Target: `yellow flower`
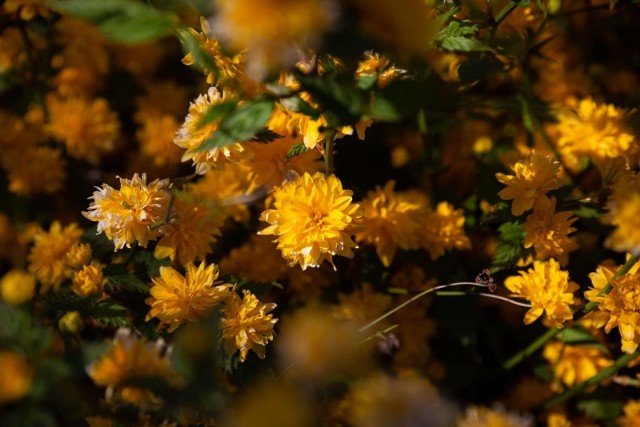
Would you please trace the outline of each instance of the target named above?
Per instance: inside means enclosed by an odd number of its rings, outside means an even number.
[[[0,37],[0,73],[4,73],[9,70],[18,66],[26,60],[27,56],[22,43],[22,37],[19,29],[14,27],[5,28]]]
[[[102,270],[103,268],[102,264],[94,263],[92,264],[83,266],[81,270],[77,271],[73,276],[72,281],[72,290],[78,294],[83,296],[87,296],[99,293],[107,282],[107,280],[104,276]]]
[[[230,216],[235,220],[241,222],[249,220],[249,213],[247,204],[251,199],[250,192],[253,190],[251,168],[246,162],[233,162],[214,169],[210,169],[201,179],[194,183],[186,184],[185,190],[194,195],[214,211],[214,215],[223,217]]]
[[[160,259],[168,257],[173,261],[177,260],[183,265],[194,262],[198,259],[204,260],[207,254],[211,253],[211,244],[216,241],[215,236],[219,236],[223,218],[218,215],[213,215],[211,210],[204,204],[191,201],[183,197],[177,197],[173,202],[171,214],[173,218],[161,228],[163,235],[159,240],[154,252],[155,257]]]
[[[618,425],[621,427],[635,427],[640,425],[640,400],[630,400],[626,402],[623,409],[624,415],[617,419]]]
[[[619,179],[613,187],[613,191],[607,202],[608,213],[603,219],[604,222],[614,225],[615,229],[610,235],[605,243],[607,246],[616,251],[623,252],[629,252],[633,255],[640,255],[640,215],[637,214],[640,212],[640,178],[634,175],[632,179]]]
[[[388,310],[391,306],[392,299],[391,296],[381,293],[375,291],[370,283],[364,283],[361,289],[356,290],[352,294],[348,295],[341,293],[338,294],[338,300],[339,304],[333,307],[333,316],[337,319],[342,320],[353,321],[360,327],[377,318]],[[386,325],[383,323],[376,326],[376,328],[381,329]]]
[[[464,231],[464,213],[462,209],[454,209],[452,205],[447,202],[440,202],[437,206],[435,210],[420,218],[421,226],[419,237],[421,246],[427,249],[432,259],[442,256],[445,252],[453,249],[462,250],[471,248],[471,243]]]
[[[367,76],[375,77],[377,80],[377,85],[382,88],[398,77],[407,72],[397,68],[393,65],[389,66],[389,60],[385,57],[370,50],[364,53],[364,60],[359,62],[355,75],[357,79]]]
[[[91,100],[83,98],[62,98],[52,95],[47,98],[47,107],[49,114],[49,122],[46,129],[52,137],[63,142],[69,155],[75,158],[87,161],[93,165],[97,165],[102,155],[113,151],[120,129],[120,125],[116,113],[111,110],[106,100],[102,98],[98,98]]]
[[[23,270],[13,269],[5,274],[0,280],[0,298],[10,304],[15,305],[22,304],[30,300],[34,296],[36,284],[35,280],[32,274]]]
[[[182,117],[187,112],[188,94],[187,89],[171,81],[155,81],[145,82],[144,91],[144,95],[137,97],[135,101],[137,110],[134,116],[134,120],[138,123],[141,124],[148,120],[165,116],[171,116],[175,118]]]
[[[65,169],[66,161],[62,158],[60,150],[55,149],[43,146],[37,147],[26,147],[6,153],[3,159],[3,164],[8,176],[10,191],[21,196],[31,196],[35,194],[52,194],[57,192],[62,188],[64,180],[66,176]]]
[[[247,156],[248,152],[244,144],[234,143],[220,147],[216,147],[203,151],[198,151],[203,143],[217,131],[220,122],[215,120],[205,126],[199,127],[199,122],[211,106],[228,101],[232,96],[228,90],[221,95],[217,88],[211,87],[206,94],[199,96],[189,107],[189,112],[183,124],[177,132],[174,142],[178,146],[187,150],[182,157],[183,162],[192,160],[198,174],[204,174],[215,165],[217,166],[230,160],[236,160]]]
[[[400,426],[442,426],[447,425],[445,421],[451,421],[452,408],[440,399],[435,388],[429,381],[414,374],[396,378],[383,374],[377,374],[355,385],[349,397],[348,419],[353,427],[375,427]]]
[[[56,291],[70,272],[70,267],[64,262],[65,256],[74,244],[78,243],[83,231],[75,223],[63,228],[59,221],[54,221],[50,227],[49,232],[39,231],[34,237],[34,244],[28,256],[30,264],[28,270],[35,275],[35,276],[42,285],[40,292],[45,293],[53,287]]]
[[[419,233],[422,227],[416,216],[426,214],[426,208],[417,200],[412,200],[394,192],[395,181],[389,181],[383,188],[377,187],[375,191],[370,191],[361,204],[364,212],[363,219],[363,230],[356,234],[356,241],[375,245],[377,254],[385,267],[390,267],[398,247],[405,250],[416,249],[419,245]]]
[[[152,278],[153,286],[150,290],[151,297],[145,301],[151,308],[146,319],[148,320],[154,317],[160,319],[160,328],[168,326],[168,331],[172,332],[179,326],[187,322],[194,322],[199,318],[204,316],[229,295],[230,284],[224,284],[218,285],[216,281],[218,277],[218,266],[214,264],[207,265],[204,261],[197,267],[192,264],[186,265],[186,272],[184,276],[172,267],[160,267],[160,277]]]
[[[106,396],[108,400],[118,397],[132,404],[144,406],[158,403],[158,398],[149,391],[138,386],[128,386],[127,383],[137,379],[152,378],[160,378],[168,382],[173,382],[175,378],[170,366],[170,351],[167,351],[166,345],[162,339],[155,342],[145,342],[143,338],[135,335],[130,329],[120,328],[116,333],[111,348],[97,360],[87,367],[86,371],[97,386],[106,387]]]
[[[640,342],[640,273],[637,273],[640,267],[637,263],[627,274],[612,281],[612,289],[608,293],[598,296],[615,273],[619,268],[600,266],[589,276],[594,287],[585,293],[585,298],[592,302],[598,303],[598,309],[589,316],[593,319],[593,326],[597,328],[604,326],[606,334],[610,332],[614,327],[618,327],[622,341],[622,352],[631,353],[637,349]]]
[[[132,180],[120,178],[120,190],[116,190],[104,183],[90,198],[94,200],[89,207],[87,212],[82,212],[83,216],[90,220],[98,223],[97,229],[98,233],[104,232],[109,239],[114,241],[116,251],[137,241],[140,246],[146,247],[149,241],[157,238],[160,234],[159,230],[149,228],[154,224],[164,218],[167,209],[169,197],[169,181],[157,179],[150,183],[146,184],[146,174],[143,173],[141,177],[134,173]]]
[[[260,358],[265,358],[265,348],[269,341],[273,341],[275,333],[273,329],[275,324],[279,320],[269,313],[277,306],[273,303],[262,303],[252,294],[247,290],[243,290],[243,296],[242,301],[235,291],[232,291],[224,301],[224,305],[221,311],[221,317],[222,337],[224,341],[224,349],[227,355],[232,355],[240,350],[240,361],[245,362],[249,350],[253,350]]]
[[[492,409],[486,407],[472,405],[467,407],[464,416],[459,417],[456,423],[456,427],[534,427],[533,418],[529,415],[521,415],[511,412],[506,412],[504,408],[496,406]]]
[[[533,207],[535,201],[540,197],[544,197],[547,191],[559,188],[558,175],[560,171],[560,163],[547,156],[543,156],[533,151],[522,160],[514,164],[511,168],[515,175],[507,175],[500,173],[496,173],[496,179],[508,186],[497,194],[504,200],[513,200],[511,208],[512,214],[518,216]]]
[[[343,189],[340,180],[333,175],[326,178],[322,173],[317,173],[312,176],[306,173],[293,181],[286,182],[280,187],[274,188],[274,208],[263,212],[260,219],[271,224],[258,234],[277,235],[278,247],[291,266],[299,263],[303,270],[309,267],[317,267],[326,260],[333,264],[332,259],[334,255],[353,257],[352,249],[357,247],[351,236],[355,232],[362,215],[360,205],[352,203],[352,191]]]
[[[40,15],[46,19],[49,15],[49,9],[45,6],[41,0],[6,0],[2,7],[7,14],[15,14],[25,21],[29,21]]]
[[[178,123],[174,117],[170,115],[164,115],[155,117],[149,117],[142,122],[142,128],[137,131],[136,136],[140,144],[142,153],[153,159],[155,165],[160,167],[165,166],[173,166],[179,164],[181,156],[181,149],[173,143],[175,134],[179,127]]]
[[[559,135],[556,143],[561,154],[570,158],[588,156],[594,163],[599,164],[606,160],[622,155],[630,155],[637,154],[638,150],[634,145],[634,134],[625,126],[624,121],[629,114],[626,110],[619,109],[610,104],[597,104],[591,97],[580,101],[574,110],[564,110],[558,115],[559,122],[555,127]]]
[[[525,237],[524,246],[526,248],[534,247],[536,251],[536,259],[544,259],[553,257],[558,259],[561,265],[566,265],[568,261],[568,254],[578,248],[578,245],[575,237],[567,236],[577,230],[572,225],[578,218],[571,218],[572,212],[568,211],[555,213],[556,199],[553,197],[549,199],[543,198],[538,199],[534,204],[532,213],[528,216],[523,228],[526,233]]]
[[[83,330],[84,326],[84,321],[82,317],[78,311],[71,311],[66,313],[59,319],[58,324],[59,329],[63,332],[71,334],[79,334]]]
[[[84,266],[90,263],[92,254],[91,248],[89,244],[83,244],[79,243],[73,245],[66,254],[64,258],[64,262],[74,269],[80,269]]]
[[[572,320],[573,316],[570,305],[576,302],[573,293],[580,287],[575,283],[569,281],[568,272],[561,271],[557,261],[551,259],[546,262],[535,261],[533,268],[520,272],[520,276],[512,276],[506,279],[505,286],[517,297],[521,297],[531,302],[532,308],[525,314],[524,323],[529,325],[546,311],[546,318],[554,327],[559,328],[568,320]]]
[[[17,401],[25,397],[30,392],[34,374],[33,369],[23,357],[12,351],[4,350],[0,350],[0,378],[3,378],[0,382],[0,405]]]
[[[594,346],[585,345],[573,346],[557,341],[552,341],[545,345],[543,356],[550,364],[556,381],[569,387],[582,382],[594,376],[599,372],[613,364],[613,362],[604,351]],[[556,384],[554,390],[560,388],[561,384]]]
[[[286,277],[289,269],[285,261],[282,257],[276,246],[268,236],[251,235],[249,242],[237,248],[232,249],[226,257],[221,260],[220,267],[223,273],[243,277],[256,282],[268,282],[281,280]],[[261,262],[254,262],[259,259]]]
[[[247,66],[252,75],[259,76],[281,64],[295,63],[297,50],[302,46],[309,46],[315,44],[323,32],[330,26],[334,19],[334,11],[326,2],[318,0],[223,0],[216,3],[217,13],[214,23],[214,27],[223,40],[235,51],[247,50]]]
[[[294,138],[289,136],[285,136],[269,143],[248,143],[247,145],[253,153],[253,160],[249,163],[254,174],[254,186],[258,187],[263,185],[270,189],[272,187],[276,185],[280,185],[291,172],[302,174],[306,172],[310,173],[314,173],[322,169],[323,163],[320,161],[321,155],[317,150],[311,150],[287,160],[286,157],[290,149],[296,144],[300,142],[300,138]]]
[[[197,39],[201,49],[215,64],[217,70],[212,70],[205,68],[202,70],[207,76],[206,82],[211,85],[218,82],[224,83],[230,80],[237,79],[243,72],[241,64],[242,58],[242,54],[238,54],[232,57],[225,56],[219,41],[213,37],[209,23],[204,17],[200,17],[200,21],[202,32],[199,32],[192,28],[188,28],[188,31]],[[189,66],[194,65],[193,53],[189,52],[182,60],[182,63]]]

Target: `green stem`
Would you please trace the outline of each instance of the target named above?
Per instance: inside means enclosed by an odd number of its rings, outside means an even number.
[[[500,25],[518,5],[518,3],[512,1],[504,7],[496,16],[494,20],[495,21],[495,25],[496,27]]]
[[[325,151],[324,155],[325,163],[325,174],[328,176],[333,173],[334,153],[334,139],[333,141],[334,133],[332,132],[328,132],[325,141]]]
[[[575,396],[589,387],[596,385],[605,379],[613,375],[620,369],[626,366],[630,362],[639,356],[640,356],[640,348],[630,354],[626,354],[624,355],[614,362],[615,363],[587,380],[580,383],[547,401],[543,406],[544,409],[549,409],[558,404],[570,398]]]
[[[505,369],[510,369],[514,367],[558,335],[563,329],[553,329],[549,330],[524,349],[517,353],[509,359],[503,365]],[[599,292],[598,297],[607,294],[612,288],[612,282],[616,279],[627,273],[640,258],[640,256],[634,256],[629,258],[623,266],[619,268],[617,272],[612,276],[603,289]],[[582,310],[574,320],[577,321],[588,313],[597,308],[598,303],[594,302],[589,302]]]

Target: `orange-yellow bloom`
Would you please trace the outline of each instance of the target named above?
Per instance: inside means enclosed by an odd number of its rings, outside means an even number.
[[[247,290],[243,290],[243,296],[241,300],[236,292],[231,292],[224,301],[224,305],[221,311],[222,319],[221,318],[222,336],[224,343],[224,348],[227,355],[232,355],[238,351],[240,352],[240,361],[245,362],[249,350],[253,351],[261,358],[265,358],[265,348],[268,342],[273,340],[275,335],[273,328],[278,319],[269,313],[277,306],[273,303],[262,303],[252,294]]]
[[[72,290],[78,294],[83,296],[87,296],[99,293],[107,282],[107,278],[103,275],[103,265],[96,263],[83,266],[81,270],[77,271],[73,276],[72,281]]]
[[[640,425],[640,400],[629,400],[624,406],[623,410],[624,414],[623,416],[617,419],[618,425],[621,427],[635,427]]]
[[[87,212],[81,213],[89,220],[98,222],[97,229],[98,233],[104,232],[109,239],[113,240],[116,252],[125,246],[130,247],[136,240],[140,246],[146,247],[149,241],[157,238],[161,234],[158,229],[151,229],[151,226],[164,218],[168,206],[169,196],[169,180],[157,180],[147,184],[146,179],[146,174],[143,173],[141,177],[134,173],[132,180],[120,178],[120,190],[116,190],[105,183],[89,198],[94,200],[89,207]]]
[[[533,207],[535,201],[541,197],[545,197],[547,191],[559,188],[558,175],[560,171],[560,163],[547,156],[543,156],[533,151],[520,161],[511,166],[514,175],[507,175],[500,173],[496,173],[496,179],[508,186],[497,194],[504,200],[513,200],[511,210],[513,215],[520,215]]]
[[[0,378],[3,378],[0,382],[0,405],[16,401],[25,397],[30,391],[34,375],[34,370],[23,357],[13,351],[5,350],[0,350]]]
[[[436,207],[436,209],[420,217],[421,226],[420,235],[420,246],[426,248],[430,255],[431,259],[435,259],[445,254],[445,252],[453,249],[462,250],[471,248],[471,243],[464,230],[464,225],[465,221],[463,209],[455,209],[449,202],[440,202]]]
[[[157,317],[160,321],[160,327],[168,326],[168,331],[173,332],[177,327],[186,322],[194,322],[200,317],[205,315],[229,295],[230,284],[217,284],[218,272],[218,266],[214,264],[207,265],[203,261],[197,268],[192,264],[186,265],[186,272],[184,276],[172,267],[160,267],[160,277],[152,278],[153,286],[150,291],[151,297],[146,301],[151,307],[147,319]]]
[[[602,370],[613,364],[613,360],[602,350],[596,346],[583,345],[573,346],[557,341],[547,343],[544,349],[543,355],[551,365],[555,379],[566,386],[571,387],[592,377]],[[561,387],[558,383],[555,387]]]
[[[291,266],[299,263],[303,270],[309,267],[318,267],[325,259],[331,263],[334,255],[353,257],[352,249],[358,247],[352,238],[363,212],[359,205],[352,203],[352,191],[343,189],[340,180],[333,175],[326,178],[323,174],[317,173],[312,176],[306,173],[292,181],[286,182],[280,187],[276,187],[273,194],[274,200],[273,208],[263,212],[260,219],[269,223],[268,227],[258,233],[277,236],[278,247]]]
[[[506,279],[505,286],[517,297],[521,297],[531,302],[532,308],[525,314],[524,323],[529,324],[533,322],[546,312],[546,318],[554,327],[559,328],[567,321],[573,319],[573,314],[569,305],[576,303],[573,293],[580,287],[575,283],[569,281],[568,272],[560,270],[560,265],[556,260],[552,259],[546,262],[535,261],[532,269],[520,272],[520,276],[512,276]]]
[[[615,226],[615,228],[606,241],[606,245],[615,251],[624,252],[628,252],[634,255],[640,255],[640,178],[633,174],[633,177],[628,179],[625,178],[619,179],[613,187],[613,191],[607,202],[608,213],[602,220]]]

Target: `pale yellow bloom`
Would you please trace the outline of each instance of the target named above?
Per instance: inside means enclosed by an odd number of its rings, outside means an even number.
[[[268,227],[258,233],[277,236],[278,247],[291,266],[299,263],[303,270],[309,267],[317,267],[325,260],[331,263],[334,255],[353,257],[352,249],[357,247],[351,236],[356,230],[362,214],[360,205],[352,203],[352,191],[342,189],[342,183],[333,174],[327,178],[321,173],[317,173],[312,176],[306,173],[293,181],[286,182],[280,187],[275,188],[273,194],[274,199],[273,208],[263,212],[260,219],[269,223]]]

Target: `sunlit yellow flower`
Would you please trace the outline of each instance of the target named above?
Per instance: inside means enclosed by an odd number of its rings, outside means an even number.
[[[118,397],[132,404],[144,406],[158,404],[158,398],[149,391],[138,386],[125,385],[134,379],[159,378],[171,383],[176,379],[170,367],[169,352],[163,340],[159,340],[155,342],[146,342],[142,337],[136,336],[134,332],[125,328],[120,328],[115,335],[113,344],[108,351],[86,368],[87,372],[97,386],[106,387],[106,396],[108,400]]]
[[[156,166],[171,166],[179,164],[182,151],[173,141],[179,126],[175,118],[170,115],[162,115],[164,116],[149,117],[142,122],[142,128],[139,129],[136,134],[137,139],[140,144],[142,153],[152,158]]]
[[[299,263],[303,270],[309,267],[318,267],[325,259],[331,263],[334,255],[353,257],[352,249],[357,247],[351,236],[356,230],[362,214],[360,205],[352,203],[352,191],[342,189],[342,183],[333,174],[327,178],[321,173],[317,173],[312,176],[306,173],[293,181],[286,182],[280,187],[276,187],[273,194],[274,200],[273,208],[263,212],[260,219],[269,223],[268,227],[258,233],[277,236],[278,247],[291,266]]]
[[[434,386],[427,380],[414,374],[396,378],[383,374],[377,374],[355,385],[349,398],[348,419],[353,427],[384,427],[398,425],[435,426],[447,426],[446,421],[451,421],[452,408],[440,399]]]
[[[247,156],[249,152],[244,145],[238,142],[220,147],[216,147],[203,151],[198,151],[204,142],[215,133],[219,125],[219,121],[215,120],[199,128],[199,122],[211,106],[230,100],[232,96],[228,90],[221,95],[217,88],[211,87],[206,94],[200,95],[189,107],[189,112],[183,124],[177,132],[174,142],[178,146],[187,150],[182,157],[183,162],[192,160],[198,174],[204,174],[215,165]]]
[[[278,319],[269,313],[277,306],[273,303],[261,303],[249,290],[243,290],[242,300],[234,290],[225,300],[221,313],[221,319],[222,337],[224,341],[224,350],[227,355],[232,355],[239,351],[241,362],[245,361],[250,349],[261,358],[265,358],[265,346],[274,339],[275,333],[273,328]]]
[[[370,50],[364,53],[364,59],[358,63],[358,67],[355,73],[356,78],[361,78],[365,76],[375,77],[377,80],[377,85],[382,88],[398,77],[407,72],[397,68],[393,65],[389,65],[389,60],[385,57]]]
[[[635,427],[640,425],[640,400],[630,400],[625,403],[623,410],[624,415],[618,418],[617,422],[620,427]]]
[[[91,263],[93,264],[83,266],[81,270],[77,271],[72,278],[72,290],[78,294],[83,296],[87,296],[99,293],[107,282],[107,278],[103,275],[103,265],[96,263]]]
[[[75,223],[64,227],[57,221],[53,221],[48,232],[42,231],[38,232],[34,237],[34,244],[29,254],[28,258],[30,263],[28,268],[35,276],[42,285],[41,294],[49,291],[52,287],[57,290],[69,273],[70,266],[66,264],[64,260],[65,256],[74,244],[78,243],[83,231]]]
[[[496,173],[496,179],[508,186],[497,194],[504,200],[513,200],[511,208],[511,212],[515,215],[519,215],[532,208],[535,200],[541,197],[545,197],[547,191],[559,188],[558,175],[560,171],[560,166],[559,162],[555,161],[550,157],[541,155],[533,151],[522,160],[514,164],[511,168],[515,175],[507,175],[500,173]]]
[[[503,407],[497,406],[492,409],[486,407],[472,405],[466,408],[464,416],[460,416],[457,420],[456,427],[534,427],[533,417],[529,415],[520,415],[516,413],[506,411]]]
[[[33,274],[27,272],[23,270],[13,269],[5,274],[0,280],[0,298],[10,304],[17,305],[27,302],[34,296],[36,284]]]
[[[247,144],[253,153],[253,158],[250,163],[251,169],[254,174],[254,186],[263,186],[270,188],[276,185],[280,185],[287,176],[292,172],[300,175],[306,172],[312,174],[318,171],[324,166],[320,160],[322,155],[316,150],[311,150],[297,156],[287,159],[286,158],[289,151],[294,145],[301,142],[301,138],[294,138],[289,136],[285,136],[269,143],[251,143]]]
[[[613,186],[613,191],[607,202],[608,213],[602,220],[615,226],[614,230],[610,235],[605,243],[609,247],[614,250],[621,252],[628,252],[634,255],[640,255],[640,209],[640,178],[634,175],[633,179],[619,179],[617,183]]]
[[[217,69],[213,70],[206,68],[202,70],[207,76],[207,83],[211,85],[219,82],[224,83],[229,80],[237,79],[243,72],[241,63],[242,59],[242,54],[238,54],[232,57],[225,56],[219,41],[213,36],[208,22],[203,16],[200,20],[202,32],[199,32],[192,28],[188,28],[188,31],[197,39],[201,49],[214,63]],[[189,52],[181,61],[186,65],[194,65],[193,53]]]
[[[428,251],[433,260],[445,254],[445,252],[453,249],[462,250],[471,248],[471,243],[464,230],[464,213],[462,209],[455,209],[449,202],[440,202],[434,211],[430,212],[426,215],[420,216],[421,228],[419,231],[420,245]]]
[[[25,397],[30,392],[34,374],[33,369],[23,357],[12,351],[4,350],[0,350],[0,377],[3,379],[0,382],[0,405],[16,401]]]
[[[567,236],[577,230],[572,225],[578,218],[571,218],[572,212],[570,211],[559,212],[555,213],[556,199],[553,197],[549,199],[540,198],[534,203],[533,212],[528,216],[523,228],[526,233],[525,237],[524,246],[526,248],[534,247],[536,251],[536,255],[537,259],[544,259],[552,257],[558,259],[561,265],[566,265],[568,261],[568,254],[578,248],[578,245],[575,237]]]
[[[214,264],[207,265],[203,262],[197,267],[192,264],[186,265],[186,272],[184,276],[172,267],[160,267],[160,277],[152,278],[153,286],[150,291],[151,297],[146,300],[147,304],[151,306],[147,319],[155,317],[160,320],[160,327],[168,327],[168,331],[172,332],[180,325],[187,322],[195,322],[198,318],[202,317],[229,295],[230,284],[219,284],[215,281],[218,277],[218,266]]]
[[[593,326],[597,328],[604,326],[605,332],[609,333],[614,327],[618,327],[622,341],[622,352],[631,353],[637,349],[640,342],[640,273],[637,273],[640,267],[637,263],[628,273],[612,281],[612,290],[599,296],[618,268],[614,267],[599,266],[594,273],[589,274],[593,287],[585,293],[585,298],[592,302],[598,303],[598,309],[589,316],[593,319]]]
[[[581,158],[587,156],[597,164],[617,156],[637,154],[638,150],[634,145],[634,134],[625,126],[624,121],[629,113],[610,104],[597,104],[591,97],[580,101],[574,110],[564,110],[559,115],[559,121],[555,129],[559,135],[556,143],[560,152],[564,156]]]
[[[49,9],[45,6],[41,0],[6,0],[2,6],[2,7],[7,14],[15,14],[25,21],[29,21],[40,15],[45,18],[49,16]]]
[[[42,146],[36,147],[30,146],[5,154],[6,158],[3,159],[3,165],[7,173],[10,191],[21,196],[31,196],[37,194],[52,194],[58,192],[62,187],[66,176],[65,169],[66,161],[62,158],[60,150]]]
[[[96,165],[99,161],[102,155],[113,151],[120,129],[120,125],[116,113],[111,110],[106,100],[102,98],[97,98],[92,100],[81,98],[62,98],[52,95],[47,98],[47,107],[49,114],[49,122],[46,129],[55,139],[64,142],[69,155]]]
[[[220,229],[222,217],[214,215],[212,211],[205,205],[179,196],[173,202],[170,221],[162,227],[163,235],[158,242],[154,254],[158,258],[169,257],[172,261],[176,260],[185,265],[193,262],[197,259],[204,260],[207,254],[211,253],[211,245],[220,234]]]
[[[250,165],[245,162],[232,162],[218,168],[210,169],[201,179],[194,183],[187,184],[184,189],[192,194],[212,209],[214,215],[223,217],[230,216],[237,221],[245,221],[249,219],[248,203],[253,200],[251,192],[254,188]]]
[[[135,174],[131,180],[120,178],[120,190],[116,190],[105,183],[92,194],[93,201],[86,212],[82,212],[83,216],[92,221],[98,222],[97,229],[98,233],[104,232],[109,239],[113,240],[116,251],[137,241],[140,246],[146,247],[149,241],[157,238],[160,234],[160,230],[149,228],[165,217],[169,199],[169,181],[157,179],[147,185],[145,173],[141,177]]]
[[[543,355],[547,360],[551,366],[556,381],[562,383],[567,387],[571,387],[588,379],[594,376],[599,372],[613,364],[613,360],[604,351],[599,348],[594,346],[584,345],[573,346],[557,341],[552,341],[545,345]],[[556,387],[561,388],[561,385],[557,384]]]
[[[535,261],[533,267],[526,271],[521,271],[519,276],[512,276],[506,279],[505,284],[506,288],[513,293],[513,296],[524,298],[531,302],[532,308],[525,314],[524,324],[530,324],[546,312],[546,318],[554,327],[561,328],[566,321],[573,319],[573,314],[569,305],[576,303],[573,293],[580,288],[576,283],[569,281],[568,272],[560,270],[560,265],[553,258],[546,262]]]
[[[395,181],[389,181],[383,188],[377,187],[375,191],[370,191],[361,204],[364,212],[363,219],[363,229],[356,234],[357,241],[375,245],[377,254],[385,267],[390,267],[398,247],[405,250],[416,249],[419,245],[419,233],[422,226],[416,217],[420,215],[426,215],[426,208],[417,200],[403,197],[393,191]]]
[[[74,269],[80,269],[84,266],[90,263],[92,254],[91,248],[89,244],[79,243],[72,246],[67,253],[64,258],[64,262]]]
[[[223,40],[235,51],[247,50],[246,54],[248,71],[253,75],[260,76],[277,65],[294,63],[296,59],[296,48],[315,45],[322,34],[331,24],[335,17],[335,11],[328,2],[317,0],[269,0],[265,1],[247,0],[223,0],[216,3],[217,13],[214,23],[214,27]]]

